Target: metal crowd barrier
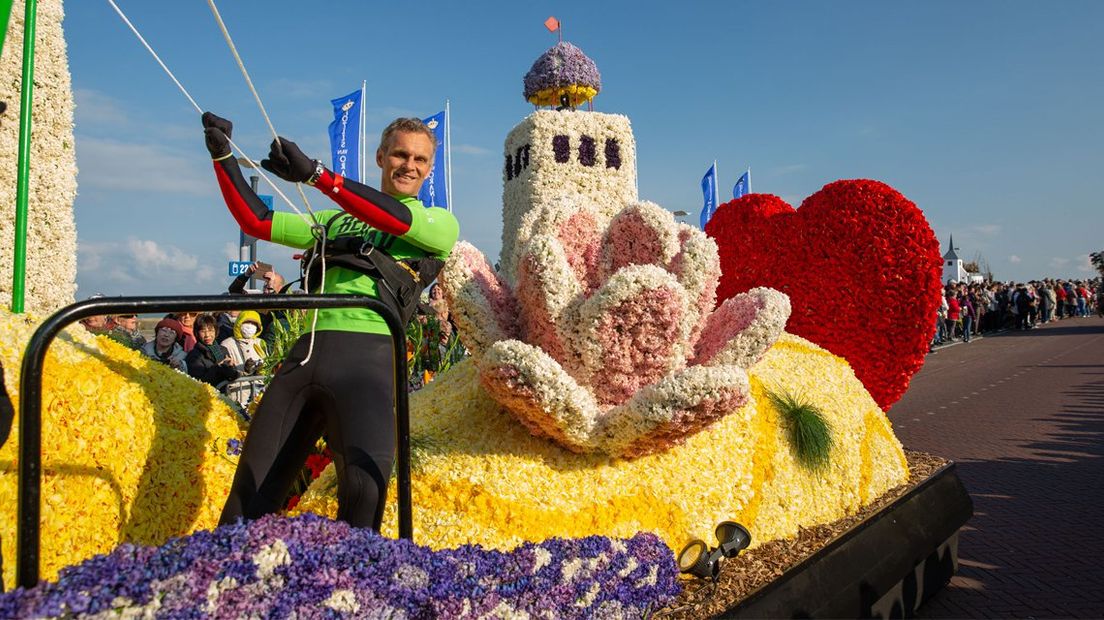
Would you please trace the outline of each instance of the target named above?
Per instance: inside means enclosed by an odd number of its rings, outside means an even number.
[[[394,347],[399,536],[412,540],[412,512],[409,416],[408,404],[405,331],[395,312],[377,298],[349,295],[261,295],[235,296],[217,295],[213,296],[177,296],[100,298],[76,302],[57,311],[38,328],[28,343],[23,360],[20,386],[18,507],[17,526],[17,586],[32,588],[39,582],[41,489],[42,375],[47,348],[63,328],[82,319],[99,315],[176,313],[186,311],[279,310],[342,308],[365,308],[379,313],[388,325]]]

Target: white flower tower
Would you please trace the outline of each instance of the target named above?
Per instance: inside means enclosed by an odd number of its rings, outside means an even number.
[[[600,89],[600,76],[596,64],[572,44],[561,42],[540,56],[524,79],[526,99],[535,105],[556,108],[537,110],[512,129],[505,140],[503,180],[504,221],[500,267],[506,279],[513,282],[515,251],[528,238],[532,223],[541,217],[542,206],[565,201],[591,205],[608,218],[625,206],[638,200],[635,140],[628,117],[578,109],[581,104],[588,104]]]
[[[62,0],[41,0],[37,3],[31,155],[28,214],[25,295],[24,307],[27,312],[42,315],[73,302],[76,288],[76,233],[73,208],[76,191],[76,172],[73,126],[73,100],[66,48],[62,28],[63,11]],[[12,288],[17,169],[25,4],[23,0],[15,0],[0,60],[0,101],[6,102],[6,110],[0,117],[0,260],[0,298],[6,308],[10,303]]]

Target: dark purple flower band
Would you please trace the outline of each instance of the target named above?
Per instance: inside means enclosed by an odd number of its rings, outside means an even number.
[[[527,614],[544,617],[640,616],[669,602],[678,593],[677,566],[670,550],[656,535],[641,533],[626,541],[593,536],[581,539],[551,539],[538,544],[528,543],[510,552],[489,551],[473,545],[439,552],[310,514],[294,518],[267,517],[173,540],[159,548],[123,544],[113,552],[63,570],[57,581],[0,595],[0,617],[81,616],[109,611],[146,613],[160,617],[351,617],[372,616],[446,617]]]

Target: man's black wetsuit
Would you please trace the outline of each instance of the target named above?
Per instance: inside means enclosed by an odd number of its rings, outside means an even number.
[[[355,526],[379,529],[395,450],[393,356],[389,329],[377,313],[362,309],[319,310],[311,360],[303,367],[311,336],[308,332],[298,341],[265,392],[250,426],[228,500],[219,523],[231,523],[240,517],[253,518],[279,511],[311,448],[324,431],[338,471],[338,518]],[[458,237],[458,223],[449,210],[425,207],[415,197],[393,197],[325,170],[314,185],[343,208],[316,212],[319,223],[328,224],[328,238],[357,235],[396,259],[428,257],[446,259]],[[305,250],[314,244],[310,224],[297,215],[269,210],[248,186],[234,157],[227,156],[214,160],[215,173],[227,205],[244,232],[264,240]],[[360,272],[333,266],[325,271],[323,291],[328,294],[348,293],[378,296],[376,281]]]

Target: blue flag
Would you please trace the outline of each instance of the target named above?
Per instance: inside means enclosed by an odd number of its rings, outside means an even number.
[[[334,111],[334,120],[329,126],[329,132],[332,155],[332,170],[345,178],[360,181],[360,144],[362,91],[358,89],[346,96],[331,100]]]
[[[700,217],[701,228],[704,230],[705,226],[716,210],[718,205],[718,201],[716,177],[716,163],[714,163],[703,177],[701,183],[704,199],[704,205]]]
[[[437,145],[433,165],[419,193],[418,198],[426,207],[436,207],[449,208],[449,199],[447,192],[446,146],[445,144],[447,112],[443,111],[430,117],[423,119],[428,128],[433,131],[437,139]]]
[[[743,174],[734,186],[733,191],[733,195],[734,199],[738,199],[747,194],[750,193],[750,186],[749,171]]]

